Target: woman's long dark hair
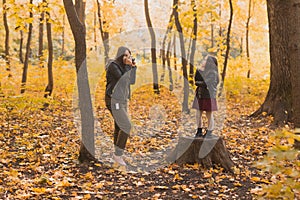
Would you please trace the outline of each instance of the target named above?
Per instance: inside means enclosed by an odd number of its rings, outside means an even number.
[[[204,72],[205,70],[205,73],[209,71],[213,70],[217,72],[217,81],[219,84],[219,76],[218,67],[218,63],[217,59],[213,56],[208,55],[206,62],[205,68]]]
[[[131,51],[129,50],[130,49],[124,46],[120,46],[122,47],[119,47],[116,55],[115,60],[118,64],[122,66],[124,65],[123,61],[123,57],[125,53],[126,50],[128,50],[131,55]]]

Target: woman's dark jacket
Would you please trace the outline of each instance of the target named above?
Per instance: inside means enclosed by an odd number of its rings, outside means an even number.
[[[198,69],[196,70],[195,79],[195,85],[198,86],[196,90],[196,95],[201,98],[216,98],[217,92],[217,86],[219,82],[218,73],[216,70],[208,70],[202,71]]]
[[[108,66],[106,70],[106,90],[105,99],[106,105],[111,105],[111,98],[121,103],[126,103],[130,97],[130,85],[135,83],[136,75],[136,67],[132,67],[128,65],[124,65],[122,66],[116,62],[114,61],[113,61],[108,64]]]

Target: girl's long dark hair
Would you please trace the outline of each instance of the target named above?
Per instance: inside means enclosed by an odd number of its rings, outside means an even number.
[[[206,62],[205,69],[204,71],[207,72],[212,70],[217,72],[217,81],[219,84],[219,76],[218,67],[218,63],[217,59],[213,56],[208,55]]]

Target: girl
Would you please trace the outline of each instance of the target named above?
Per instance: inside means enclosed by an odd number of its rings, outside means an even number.
[[[195,137],[204,137],[203,132],[203,124],[202,115],[204,110],[206,112],[206,116],[208,120],[208,127],[206,132],[205,137],[209,137],[213,136],[212,132],[214,128],[214,122],[213,111],[218,111],[216,98],[217,92],[217,86],[219,82],[218,69],[218,63],[216,58],[208,54],[203,61],[200,69],[197,69],[195,76],[196,93],[192,108],[197,109],[197,118],[198,124],[197,122],[198,128]]]
[[[115,128],[114,133],[114,138],[115,152],[113,155],[113,160],[121,165],[127,166],[122,157],[131,128],[131,123],[127,111],[127,107],[128,101],[130,97],[130,85],[135,83],[136,71],[136,66],[134,60],[131,55],[131,51],[126,47],[118,47],[116,58],[107,65],[106,74],[106,91],[105,98],[106,106],[111,113],[114,119],[114,124]]]

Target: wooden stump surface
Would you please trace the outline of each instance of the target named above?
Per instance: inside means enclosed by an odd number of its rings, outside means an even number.
[[[197,138],[184,136],[179,138],[178,143],[174,150],[167,156],[167,161],[172,162],[179,164],[189,164],[200,163],[203,167],[208,168],[212,167],[214,164],[218,164],[228,171],[232,171],[234,164],[230,157],[230,155],[225,145],[223,138],[217,136],[210,138]]]

